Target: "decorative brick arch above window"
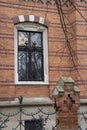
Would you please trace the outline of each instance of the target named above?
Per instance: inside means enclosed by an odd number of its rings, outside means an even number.
[[[20,15],[12,18],[15,25],[16,24],[23,22],[31,22],[40,24],[45,26],[48,27],[50,23],[49,21],[42,17],[40,17],[33,15]]]

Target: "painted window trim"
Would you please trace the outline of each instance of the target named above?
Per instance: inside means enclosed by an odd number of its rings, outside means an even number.
[[[47,32],[47,28],[38,24],[26,22],[24,23],[16,24],[14,30],[15,34],[14,35],[14,41],[15,45],[14,43],[15,53],[15,59],[14,57],[15,61],[15,84],[18,85],[48,85],[49,83],[48,68],[48,45]],[[31,31],[36,31],[44,33],[43,34],[43,48],[44,62],[44,81],[18,81],[18,64],[17,57],[18,53],[17,49],[18,51],[17,40],[17,32],[18,30]]]

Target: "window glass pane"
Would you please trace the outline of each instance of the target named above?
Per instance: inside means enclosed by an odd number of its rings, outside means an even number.
[[[17,43],[21,46],[25,46],[28,41],[28,32],[19,31],[18,34],[18,40],[19,42]]]
[[[31,80],[34,80],[39,81],[43,80],[43,61],[42,52],[37,51],[33,51],[31,55]]]
[[[30,34],[31,46],[32,47],[36,46],[37,47],[41,47],[42,46],[41,41],[42,40],[41,35],[42,37],[41,33],[39,33],[31,32]]]
[[[42,120],[32,120],[30,121],[25,121],[25,130],[42,130]]]
[[[18,65],[18,75],[19,81],[26,81],[27,77],[26,73],[27,71],[27,65],[26,67],[27,63],[27,58],[26,60],[27,56],[27,52],[23,51],[19,51],[18,56],[18,62],[19,60]]]
[[[18,77],[19,81],[44,81],[44,75],[43,60],[43,55],[42,40],[42,33],[33,32],[23,31],[18,31]]]

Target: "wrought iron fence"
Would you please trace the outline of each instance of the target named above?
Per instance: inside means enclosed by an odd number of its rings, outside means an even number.
[[[87,111],[79,111],[78,114],[79,125],[78,128],[80,130],[87,130]]]
[[[19,97],[18,99],[19,101],[18,110],[16,112],[5,114],[5,112],[3,113],[4,112],[0,112],[0,130],[2,130],[6,129],[7,126],[8,128],[7,123],[10,122],[12,117],[16,117],[15,116],[19,115],[18,117],[20,118],[18,119],[17,120],[17,124],[14,126],[15,127],[10,129],[15,130],[22,130],[23,127],[26,130],[46,130],[46,125],[49,123],[51,123],[50,126],[51,124],[51,129],[49,130],[56,130],[56,127],[59,125],[55,123],[54,125],[51,122],[51,116],[54,115],[54,116],[56,115],[56,111],[52,112],[54,113],[50,112],[45,112],[43,108],[38,108],[37,111],[33,112],[26,111],[24,108],[23,103],[23,97]],[[81,122],[83,123],[84,121],[84,126],[81,126],[80,123],[79,123],[78,130],[87,130],[87,111],[81,112],[80,110],[78,113],[79,122]],[[31,119],[30,124],[27,120],[25,124],[23,122],[23,115],[27,117],[31,117],[32,121]],[[4,117],[3,121],[2,118],[2,117]],[[27,127],[24,126],[26,125]],[[33,126],[32,124],[33,122]]]
[[[50,116],[53,115],[55,115],[56,112],[54,111],[53,113],[47,112],[47,113],[42,109],[44,108],[38,108],[37,111],[33,112],[26,112],[26,111],[23,106],[23,97],[19,97],[18,99],[19,101],[18,110],[15,112],[6,114],[2,112],[0,112],[0,116],[5,118],[3,119],[5,120],[1,120],[0,123],[0,130],[2,130],[7,127],[8,127],[7,124],[10,120],[11,122],[11,118],[16,116],[19,115],[19,119],[17,119],[18,121],[17,125],[12,128],[12,130],[22,130],[22,128],[23,126],[25,130],[33,130],[31,129],[36,130],[46,130],[46,128],[45,128],[49,120],[50,122],[51,118]],[[23,115],[29,117],[31,117],[32,120],[30,121],[30,125],[27,126],[30,128],[25,127],[24,123],[23,122]],[[53,126],[52,126],[51,130],[56,130],[56,124]],[[33,121],[33,126],[32,124]]]

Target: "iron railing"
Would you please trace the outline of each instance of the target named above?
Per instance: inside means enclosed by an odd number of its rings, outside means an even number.
[[[7,127],[8,127],[7,124],[9,122],[10,122],[12,117],[18,116],[17,122],[18,121],[16,126],[13,126],[15,127],[10,129],[15,130],[22,130],[22,126],[25,130],[27,130],[27,129],[24,124],[23,122],[24,120],[23,121],[23,116],[30,117],[31,117],[32,121],[36,121],[35,130],[46,130],[46,125],[48,125],[48,122],[51,123],[50,125],[51,125],[53,124],[49,121],[51,121],[51,117],[53,114],[55,118],[56,112],[55,110],[52,114],[52,112],[45,112],[43,108],[37,108],[37,111],[33,112],[26,111],[24,108],[23,101],[23,97],[20,96],[18,99],[19,101],[18,110],[16,112],[5,114],[5,112],[0,112],[0,119],[1,117],[0,122],[0,130],[2,130]],[[81,126],[79,122],[78,130],[87,130],[87,111],[81,112],[83,111],[79,111],[78,114],[79,118],[78,116],[80,122],[84,122],[84,126]],[[52,128],[49,130],[56,130],[57,127],[58,129],[58,124],[54,123],[56,124],[50,127]],[[2,120],[2,117],[4,117],[4,120]],[[31,127],[29,130],[32,130],[32,129]],[[32,127],[32,125],[30,126]],[[33,130],[34,130],[34,127],[33,129]]]

